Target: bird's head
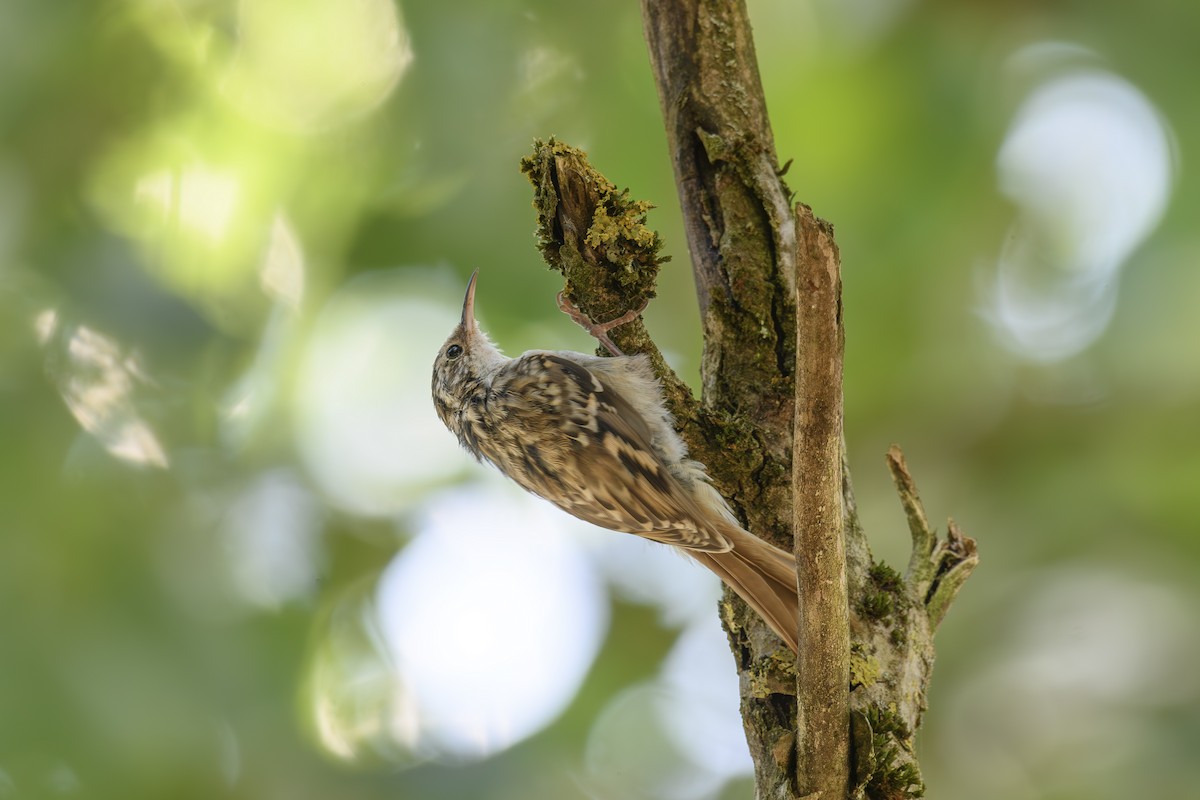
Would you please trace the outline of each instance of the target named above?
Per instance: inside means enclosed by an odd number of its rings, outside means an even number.
[[[481,330],[474,316],[474,299],[478,269],[472,275],[467,286],[460,322],[440,349],[434,363],[432,379],[432,395],[438,415],[447,426],[455,431],[462,408],[480,386],[490,384],[493,373],[507,360]]]

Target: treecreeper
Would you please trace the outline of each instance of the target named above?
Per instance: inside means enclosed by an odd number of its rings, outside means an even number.
[[[603,357],[570,351],[531,350],[515,358],[505,357],[480,328],[474,316],[477,270],[468,283],[460,321],[436,356],[432,378],[433,401],[439,417],[469,453],[493,465],[519,485],[580,519],[614,531],[630,533],[677,548],[712,571],[742,597],[795,652],[799,626],[795,560],[793,555],[762,540],[742,528],[727,503],[709,481],[704,465],[690,458],[663,400],[662,388],[645,355],[623,355],[607,337],[607,330],[635,318],[637,311],[604,325],[594,325],[559,297],[560,306],[604,344],[613,356]]]

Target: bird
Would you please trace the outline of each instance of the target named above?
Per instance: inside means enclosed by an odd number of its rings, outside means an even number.
[[[475,294],[479,270],[468,281],[460,321],[435,356],[431,390],[436,413],[465,449],[478,460],[488,462],[527,491],[545,499],[571,515],[601,527],[673,546],[717,575],[758,613],[792,651],[798,653],[799,609],[795,557],[744,529],[721,494],[712,486],[704,465],[691,459],[664,401],[662,387],[645,354],[625,355],[607,338],[607,330],[631,320],[641,309],[605,324],[593,324],[559,294],[559,305],[603,343],[612,355],[600,356],[568,351],[530,350],[514,358],[503,355],[475,321]]]

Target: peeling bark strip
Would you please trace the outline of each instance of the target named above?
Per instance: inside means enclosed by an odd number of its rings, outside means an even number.
[[[798,748],[798,783],[800,796],[845,798],[849,781],[849,623],[842,484],[843,362],[844,343],[839,256],[829,224],[815,218],[810,208],[801,205],[795,209],[801,249],[798,258],[796,417],[793,463],[795,552],[797,557],[801,606],[797,690],[799,705]]]

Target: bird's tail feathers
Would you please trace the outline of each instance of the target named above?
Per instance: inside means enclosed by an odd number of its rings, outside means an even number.
[[[791,554],[764,541],[738,527],[731,531],[723,531],[734,545],[728,552],[706,552],[688,551],[694,558],[714,572],[757,612],[794,652],[798,652],[799,608],[795,559]]]

